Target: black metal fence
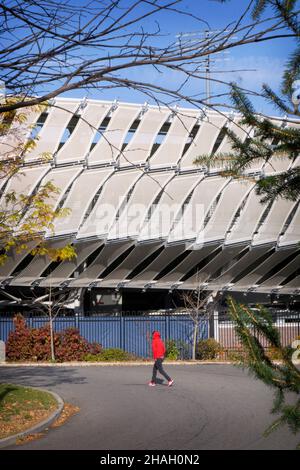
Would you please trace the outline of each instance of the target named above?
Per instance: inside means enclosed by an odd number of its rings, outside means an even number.
[[[71,327],[77,328],[82,336],[91,342],[98,342],[105,348],[121,348],[137,356],[146,358],[151,356],[151,332],[157,329],[165,341],[174,340],[179,348],[181,360],[191,358],[193,337],[194,323],[189,315],[172,312],[158,314],[154,312],[153,313],[134,315],[124,314],[120,315],[82,316],[69,316],[56,318],[54,326],[56,331],[61,331]],[[231,359],[236,352],[240,352],[242,348],[234,329],[234,324],[224,310],[207,319],[203,319],[200,323],[198,333],[199,340],[211,337],[220,343],[222,353],[217,354],[219,359]],[[300,335],[300,312],[283,310],[272,312],[273,320],[280,333],[281,341],[284,346],[291,345]],[[14,328],[12,317],[0,317],[0,339],[6,341],[9,334]],[[49,317],[26,317],[27,326],[35,328],[41,327],[48,322]],[[265,348],[270,347],[262,336],[260,340]]]
[[[180,352],[181,359],[186,359],[191,358],[194,326],[194,322],[189,315],[185,315],[163,314],[164,315],[112,316],[96,316],[84,317],[80,316],[66,317],[59,317],[55,319],[54,328],[57,332],[62,331],[68,328],[77,328],[82,336],[90,342],[96,342],[101,344],[105,348],[121,348],[138,357],[142,357],[146,358],[151,357],[151,341],[152,331],[159,330],[164,341],[174,340],[176,343]],[[13,318],[0,318],[0,339],[6,341],[10,332],[14,329]],[[43,326],[50,321],[48,317],[30,317],[25,319],[28,326],[32,328],[38,328]],[[199,325],[198,334],[199,339],[207,339],[209,332],[209,328],[208,321],[204,319]]]

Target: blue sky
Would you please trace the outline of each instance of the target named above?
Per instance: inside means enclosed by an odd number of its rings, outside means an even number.
[[[292,39],[279,39],[271,42],[265,42],[234,48],[225,56],[219,57],[217,62],[212,66],[212,77],[228,81],[235,81],[245,88],[254,91],[260,91],[262,85],[265,81],[276,91],[278,91],[285,62],[296,45]],[[187,13],[200,17],[203,21],[202,23],[191,17],[179,15],[174,12],[163,12],[149,19],[142,25],[148,30],[155,29],[155,19],[159,22],[163,35],[159,40],[159,44],[166,44],[175,41],[177,34],[204,30],[209,27],[213,30],[223,29],[239,17],[248,4],[248,0],[229,0],[224,3],[220,3],[216,0],[183,0],[179,7]],[[116,100],[131,102],[151,102],[151,100],[140,93],[129,89],[112,89],[100,90],[96,88],[87,91],[82,89],[69,92],[63,95],[69,97],[87,97],[93,99]],[[178,85],[182,78],[172,71],[165,71],[162,75],[152,68],[136,69],[123,73],[126,77],[160,84],[165,87]],[[205,81],[193,80],[186,86],[185,92],[189,94],[201,94],[205,97]],[[278,112],[262,99],[255,98],[254,103],[258,111],[274,114]],[[224,93],[224,87],[216,84],[211,85],[212,94]],[[85,0],[73,0],[72,5],[85,5]],[[133,0],[122,0],[124,6],[132,4]],[[242,69],[249,69],[249,71],[237,71]],[[251,21],[249,14],[247,21]],[[235,70],[229,74],[228,70]],[[141,11],[145,7],[141,5]]]
[[[233,48],[227,55],[219,58],[212,68],[215,72],[211,76],[225,80],[236,81],[245,88],[259,92],[264,82],[268,83],[274,90],[278,91],[284,66],[289,54],[296,45],[292,39],[277,39],[277,40]],[[239,0],[230,0],[224,4],[214,0],[185,0],[180,8],[201,18],[205,21],[201,29],[201,23],[188,16],[182,17],[174,13],[164,12],[157,17],[165,37],[160,40],[171,43],[179,33],[192,32],[207,29],[206,21],[213,30],[222,29],[235,20],[244,10],[248,2]],[[86,92],[80,89],[64,96],[70,96],[96,98],[108,100],[116,99],[120,101],[137,102],[152,101],[141,94],[132,90],[125,89],[109,90],[100,92],[96,89]],[[152,69],[130,71],[126,76],[138,79],[143,79],[160,83],[164,86],[179,83],[179,78],[173,71],[165,72],[163,76]],[[255,98],[253,101],[258,111],[274,114],[278,112],[263,99]],[[192,93],[205,93],[205,82],[193,81],[189,85],[188,91]],[[212,95],[225,91],[222,86],[216,84],[211,85]],[[154,27],[154,18],[147,21],[147,28]],[[249,71],[240,72],[241,69],[249,69]],[[227,70],[235,70],[228,74]]]

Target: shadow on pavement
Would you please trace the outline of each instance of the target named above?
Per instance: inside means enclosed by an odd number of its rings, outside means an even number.
[[[0,367],[0,382],[13,383],[21,385],[30,385],[38,387],[53,387],[62,384],[82,384],[86,383],[86,379],[78,375],[76,368],[65,367],[21,367]]]

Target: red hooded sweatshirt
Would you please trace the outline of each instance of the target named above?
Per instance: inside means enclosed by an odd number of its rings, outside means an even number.
[[[163,342],[160,337],[160,333],[156,331],[153,334],[152,341],[152,345],[153,357],[156,361],[156,359],[164,357],[165,353],[165,347]]]

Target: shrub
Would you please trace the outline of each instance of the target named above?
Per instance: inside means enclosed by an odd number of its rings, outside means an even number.
[[[134,359],[135,359],[135,357],[127,352],[121,349],[115,348],[110,348],[106,349],[102,349],[101,353],[99,354],[87,354],[84,356],[84,360],[91,362],[114,361],[128,361]]]
[[[166,359],[169,360],[181,360],[190,359],[190,356],[189,347],[184,341],[180,340],[170,340],[166,341]]]
[[[197,343],[196,350],[196,359],[202,360],[215,359],[221,351],[221,347],[219,343],[214,339],[212,338],[208,338],[210,339],[202,340]]]
[[[166,341],[166,359],[171,360],[177,360],[179,356],[180,353],[175,340],[170,340]]]
[[[16,360],[20,359],[21,356],[25,358],[30,357],[31,353],[30,342],[30,337],[29,339],[30,334],[28,329],[27,329],[25,321],[22,316],[18,314],[13,320],[15,328],[15,331],[11,332],[10,333],[6,343],[6,355],[8,359]]]
[[[94,342],[89,344],[89,354],[94,355],[100,354],[102,351],[103,350],[101,345],[98,343]]]
[[[55,349],[55,354],[56,360],[61,362],[66,361],[73,361],[71,360],[79,361],[83,360],[84,356],[90,351],[89,344],[86,339],[81,336],[78,329],[74,328],[68,328],[59,334],[59,341]]]
[[[28,328],[25,320],[21,315],[17,315],[14,319],[15,331],[10,333],[6,345],[7,359],[14,361],[49,361],[51,357],[50,330],[49,324],[39,328]],[[54,332],[54,341],[55,357],[57,361],[61,362],[65,361],[82,360],[86,354],[99,354],[102,350],[101,345],[94,343],[90,343],[80,335],[78,330],[74,328],[70,328],[58,333]]]
[[[226,350],[221,353],[223,357],[222,356],[222,360],[226,360],[239,363],[245,360],[246,358],[246,352],[241,349],[230,349]]]
[[[14,319],[15,331],[10,333],[6,344],[6,350],[7,358],[14,361],[23,360],[29,360],[34,361],[43,360],[47,360],[51,357],[50,350],[50,332],[49,327],[45,326],[41,328],[33,328],[31,329],[27,327],[26,322],[22,315],[18,314]]]

